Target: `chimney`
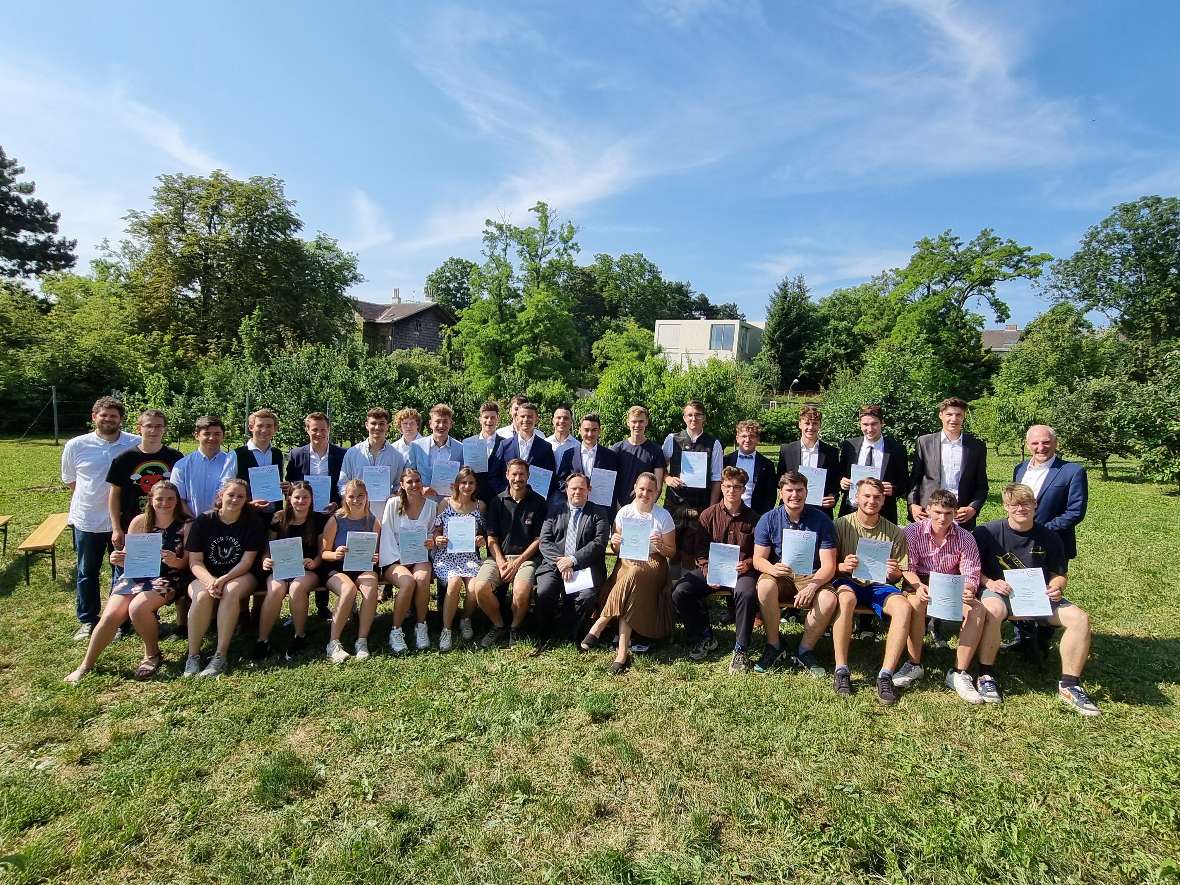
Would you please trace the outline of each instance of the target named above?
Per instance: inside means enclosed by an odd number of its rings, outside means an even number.
[[[1018,324],[1010,323],[1005,326],[1005,331],[1019,331]]]
[[[401,304],[400,288],[396,287],[393,289],[392,302],[394,304]]]

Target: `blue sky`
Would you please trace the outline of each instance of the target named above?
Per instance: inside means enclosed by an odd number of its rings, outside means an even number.
[[[642,251],[674,279],[688,280],[716,301],[736,301],[751,319],[762,318],[772,285],[785,273],[806,275],[816,297],[906,261],[915,239],[950,228],[967,240],[985,226],[1057,256],[1070,255],[1083,232],[1117,203],[1149,193],[1180,194],[1180,130],[1176,127],[1180,4],[1173,2],[950,2],[919,0],[813,3],[695,0],[645,0],[622,3],[380,3],[22,4],[8,11],[0,65],[0,143],[22,162],[87,259],[103,237],[119,238],[125,211],[147,206],[155,174],[174,172],[280,176],[310,232],[324,230],[358,253],[366,281],[353,294],[385,302],[396,285],[411,298],[431,270],[450,254],[477,259],[485,217],[528,222],[527,208],[540,199],[579,225],[582,255]],[[1002,290],[1022,326],[1046,304],[1025,286]]]

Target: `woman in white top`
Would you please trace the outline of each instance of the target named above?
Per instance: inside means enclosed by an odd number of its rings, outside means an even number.
[[[408,650],[403,628],[412,601],[416,612],[415,645],[419,651],[430,649],[430,640],[426,622],[432,573],[429,553],[434,544],[432,533],[437,513],[437,502],[425,496],[420,474],[414,468],[405,468],[401,474],[398,493],[387,501],[382,521],[380,561],[384,567],[383,580],[397,587],[393,623],[389,641],[390,649],[399,655]],[[409,532],[421,532],[424,546],[416,552],[402,546],[404,532],[409,543]]]
[[[674,521],[667,510],[655,504],[658,493],[658,483],[654,474],[645,471],[635,479],[633,502],[622,507],[616,516],[614,529],[609,546],[609,551],[618,554],[622,541],[622,519],[642,519],[651,523],[649,557],[645,562],[618,558],[613,575],[607,583],[607,594],[601,614],[580,645],[585,651],[597,644],[610,622],[617,617],[619,640],[617,653],[610,670],[614,675],[624,672],[631,663],[630,645],[633,632],[652,640],[670,635],[674,622],[668,584],[668,562],[676,553],[676,537]]]

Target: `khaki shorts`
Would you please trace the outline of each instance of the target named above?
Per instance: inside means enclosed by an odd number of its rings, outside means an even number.
[[[796,575],[778,578],[765,574],[761,574],[758,579],[758,584],[762,585],[766,582],[773,582],[777,585],[779,605],[788,605],[792,604],[796,594],[811,582],[811,575],[802,576]],[[833,589],[830,584],[824,584],[817,588],[816,593]]]
[[[478,583],[486,583],[493,588],[499,588],[504,584],[499,572],[498,564],[492,556],[483,561],[475,578]],[[526,581],[530,587],[535,585],[535,575],[537,564],[536,560],[528,560],[521,565],[513,581],[522,580]],[[505,560],[512,562],[516,560],[518,556],[507,556]]]

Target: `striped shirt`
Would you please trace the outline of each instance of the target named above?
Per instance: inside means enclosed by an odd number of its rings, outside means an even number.
[[[930,527],[930,519],[924,519],[906,526],[904,530],[907,543],[910,569],[923,577],[934,572],[945,574],[963,574],[969,583],[979,584],[981,571],[980,555],[975,539],[970,532],[957,525],[952,525],[948,534],[940,546],[936,543]]]

